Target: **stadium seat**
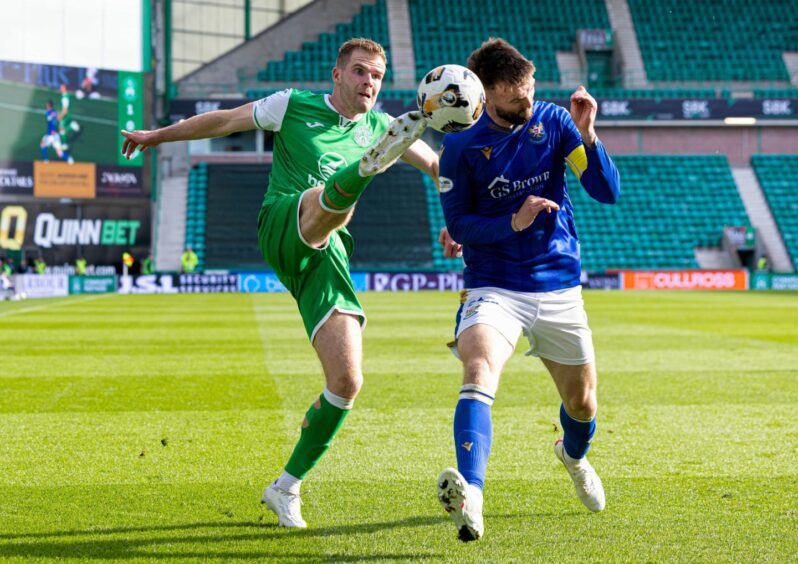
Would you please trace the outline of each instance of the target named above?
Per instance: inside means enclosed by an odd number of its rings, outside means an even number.
[[[517,2],[513,0],[495,0],[487,5],[481,0],[464,0],[454,3],[425,0],[409,0],[417,79],[421,79],[429,70],[441,64],[456,63],[465,65],[469,53],[490,36],[501,36],[514,45],[535,63],[537,80],[558,82],[560,77],[556,59],[556,51],[572,51],[578,29],[589,28],[610,29],[605,4],[602,0],[576,0],[568,3],[568,9],[563,9],[563,4],[557,0],[537,0],[533,2]]]
[[[351,22],[336,24],[335,31],[322,33],[317,41],[305,41],[300,50],[287,52],[283,60],[269,61],[264,69],[258,71],[258,80],[265,82],[310,82],[331,81],[331,71],[340,44],[353,37],[368,37],[382,44],[385,49],[388,61],[384,83],[392,81],[389,33],[385,0],[379,0],[374,4],[364,4],[359,13],[354,16]],[[246,95],[251,98],[259,98],[263,96],[250,96],[249,90]]]
[[[629,5],[648,78],[654,81],[696,81],[719,80],[762,81],[766,80],[789,81],[789,76],[782,58],[783,51],[794,51],[798,42],[798,3],[793,0],[764,0],[754,5],[746,0],[696,0],[689,2],[681,0],[629,0]],[[757,17],[750,17],[753,9]]]
[[[594,201],[584,191],[576,178],[568,171],[569,194],[573,203],[576,227],[580,237],[584,270],[593,271],[630,268],[649,269],[676,268],[698,268],[693,251],[696,246],[720,246],[724,225],[751,226],[725,156],[710,155],[706,156],[619,156],[613,158],[621,174],[621,197],[616,205],[608,206]]]

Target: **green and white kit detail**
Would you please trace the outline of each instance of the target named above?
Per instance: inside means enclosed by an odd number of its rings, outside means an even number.
[[[391,118],[383,112],[369,111],[354,122],[339,114],[329,101],[329,95],[288,89],[259,100],[253,104],[253,123],[260,129],[274,132],[273,162],[267,191],[258,218],[259,247],[265,259],[296,300],[311,343],[317,331],[335,310],[356,315],[365,327],[366,318],[355,292],[349,271],[349,261],[353,248],[352,237],[344,227],[332,233],[325,248],[311,247],[303,238],[299,229],[299,208],[305,190],[322,186],[335,174],[350,166],[356,167],[366,150],[378,140],[387,128]]]

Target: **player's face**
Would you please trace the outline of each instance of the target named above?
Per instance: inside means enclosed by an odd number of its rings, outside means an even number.
[[[356,48],[351,54],[344,68],[336,67],[333,72],[335,86],[339,93],[339,99],[345,110],[353,115],[368,112],[375,104],[386,69],[385,64],[381,56]]]
[[[512,85],[505,83],[499,83],[486,91],[487,104],[493,110],[493,114],[512,126],[523,124],[532,118],[535,88],[535,78],[531,75],[527,81],[518,85]]]

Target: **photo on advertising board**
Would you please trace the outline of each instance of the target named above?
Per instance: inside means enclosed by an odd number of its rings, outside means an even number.
[[[0,137],[0,194],[54,198],[145,197],[142,170],[143,158],[140,153],[129,161],[122,156],[120,129],[143,129],[143,81],[141,73],[124,72],[92,68],[0,61],[0,121],[3,133]]]

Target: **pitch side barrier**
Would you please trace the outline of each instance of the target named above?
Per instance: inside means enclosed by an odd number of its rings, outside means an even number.
[[[123,294],[233,293],[279,293],[288,291],[273,272],[232,272],[220,271],[191,274],[159,273],[148,275],[123,276],[109,275],[79,276],[61,274],[25,274],[11,276],[13,289],[6,292],[29,298],[46,298],[80,294],[118,293]],[[703,290],[712,291],[769,290],[798,291],[798,274],[783,274],[763,272],[750,273],[746,270],[693,270],[655,270],[635,271],[629,270],[601,273],[583,273],[581,282],[584,289],[623,290]],[[395,272],[353,272],[352,278],[356,291],[393,292],[414,291],[461,291],[464,286],[462,272],[435,272],[399,271]]]

